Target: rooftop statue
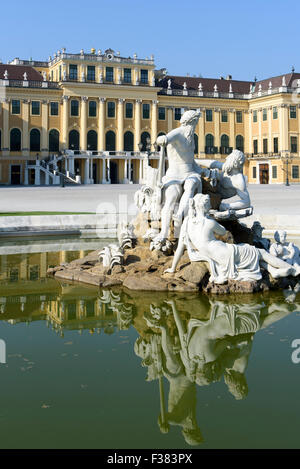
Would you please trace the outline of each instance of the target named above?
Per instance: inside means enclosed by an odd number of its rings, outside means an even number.
[[[254,246],[247,244],[229,244],[216,239],[216,235],[225,235],[226,229],[209,215],[211,207],[209,195],[197,194],[190,202],[189,214],[185,219],[181,228],[177,250],[176,250],[171,268],[166,270],[167,273],[174,273],[179,261],[183,254],[186,246],[190,261],[208,261],[210,268],[210,281],[222,284],[229,280],[252,281],[262,279],[261,266],[263,267],[275,278],[285,277],[290,275],[295,276],[300,275],[300,265],[292,266],[281,259],[272,255],[263,249],[259,249]]]

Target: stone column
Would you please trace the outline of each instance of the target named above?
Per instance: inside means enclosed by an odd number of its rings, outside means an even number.
[[[198,149],[200,157],[205,157],[205,131],[204,126],[205,110],[206,109],[202,108],[200,109],[201,113],[198,124]]]
[[[106,176],[106,160],[104,157],[102,160],[102,184],[106,184],[107,183]]]
[[[157,100],[153,100],[152,103],[151,122],[151,143],[155,143],[157,138],[157,129],[158,111],[158,102]]]
[[[124,135],[123,137],[124,131],[124,99],[120,98],[119,100],[118,98],[117,118],[117,143],[116,147],[117,151],[123,151],[123,145]]]
[[[86,96],[82,96],[81,99],[81,108],[80,125],[81,129],[80,142],[80,149],[86,151],[87,149],[87,103],[88,99]]]
[[[143,180],[143,161],[142,157],[140,157],[139,164],[139,183],[142,184]]]
[[[20,279],[23,280],[27,280],[28,274],[27,275],[28,269],[27,257],[26,255],[22,255],[21,257],[20,268]]]
[[[9,150],[10,146],[9,139],[9,108],[10,104],[9,99],[5,99],[2,104],[3,124],[3,136],[2,151],[2,155],[5,156],[9,156]]]
[[[125,157],[124,162],[124,177],[123,182],[124,184],[128,184],[129,180],[128,182],[128,161]]]
[[[63,149],[68,149],[68,126],[69,112],[69,108],[68,104],[69,96],[64,95],[62,99],[63,99],[63,107],[62,126],[62,145]]]
[[[167,132],[170,132],[172,130],[173,124],[173,108],[171,107],[167,107]]]
[[[90,184],[90,167],[89,158],[86,158],[85,161],[84,178],[84,184]]]
[[[107,161],[107,183],[109,184],[111,183],[110,174],[110,158],[107,158],[106,163]]]
[[[28,185],[29,183],[28,174],[27,161],[25,162],[24,175],[24,185]]]
[[[99,114],[98,129],[99,133],[98,144],[98,151],[105,151],[105,104],[106,98],[99,98]]]
[[[288,127],[288,107],[286,104],[282,104],[279,108],[279,123],[280,135],[279,150],[283,152],[287,152],[289,149]]]
[[[36,160],[35,173],[35,185],[40,185],[40,161],[38,160]]]
[[[140,143],[141,135],[141,106],[142,100],[138,99],[137,99],[135,103],[135,120],[134,127],[135,125],[134,147],[135,151],[139,151],[138,143],[139,144]]]
[[[248,134],[249,132],[248,139],[248,151],[250,154],[253,153],[253,146],[252,129],[252,112],[253,111],[249,110],[248,115]]]
[[[93,174],[93,158],[90,158],[90,184],[93,184],[94,183]]]
[[[235,144],[235,111],[234,109],[230,109],[229,112],[229,146],[235,149],[236,145]]]
[[[218,153],[220,153],[220,148],[221,144],[220,139],[220,109],[214,109],[214,135],[215,147],[216,145],[218,149]]]
[[[259,131],[258,142],[258,153],[262,153],[263,149],[262,142],[262,108],[258,109],[258,127]]]
[[[46,100],[42,100],[42,122],[41,143],[41,154],[44,159],[48,154],[49,150],[48,149],[48,104]]]
[[[26,99],[24,99],[22,105],[22,121],[23,125],[22,134],[22,156],[26,157],[29,153],[29,126],[28,128],[29,122],[29,105],[30,101]],[[27,172],[27,182],[28,180],[28,170]],[[25,170],[25,179],[26,177],[26,168]]]
[[[128,161],[128,176],[129,182],[131,185],[133,181],[132,180],[132,174],[131,165],[132,161],[130,158]]]
[[[272,106],[269,106],[268,109],[268,152],[272,152],[273,151],[272,138]]]

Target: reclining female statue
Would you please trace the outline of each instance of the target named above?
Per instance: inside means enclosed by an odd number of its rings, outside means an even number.
[[[176,250],[171,268],[164,271],[167,273],[174,273],[186,246],[191,261],[208,261],[211,274],[210,281],[220,284],[224,283],[230,279],[244,281],[260,280],[262,277],[260,266],[262,266],[271,274],[273,278],[285,277],[289,275],[296,276],[300,274],[300,266],[292,266],[283,260],[272,255],[263,249],[259,249],[254,246],[247,244],[229,244],[216,239],[215,235],[225,235],[226,229],[216,221],[209,216],[209,211],[211,207],[209,195],[197,194],[190,202],[188,215],[185,219],[181,227],[177,250]]]

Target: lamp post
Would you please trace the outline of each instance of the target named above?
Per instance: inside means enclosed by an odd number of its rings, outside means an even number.
[[[286,168],[282,167],[282,169],[286,174],[285,186],[289,186],[289,164],[291,164],[293,157],[286,152],[285,155],[283,155],[281,159],[282,159],[283,164],[285,164]]]

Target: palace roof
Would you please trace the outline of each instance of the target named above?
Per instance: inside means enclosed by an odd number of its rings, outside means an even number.
[[[27,80],[30,81],[43,81],[43,77],[42,77],[41,73],[32,67],[28,66],[18,65],[0,64],[0,79],[4,79],[4,74],[7,69],[8,75],[8,80],[19,80],[23,81],[23,76],[26,71],[27,74]]]

